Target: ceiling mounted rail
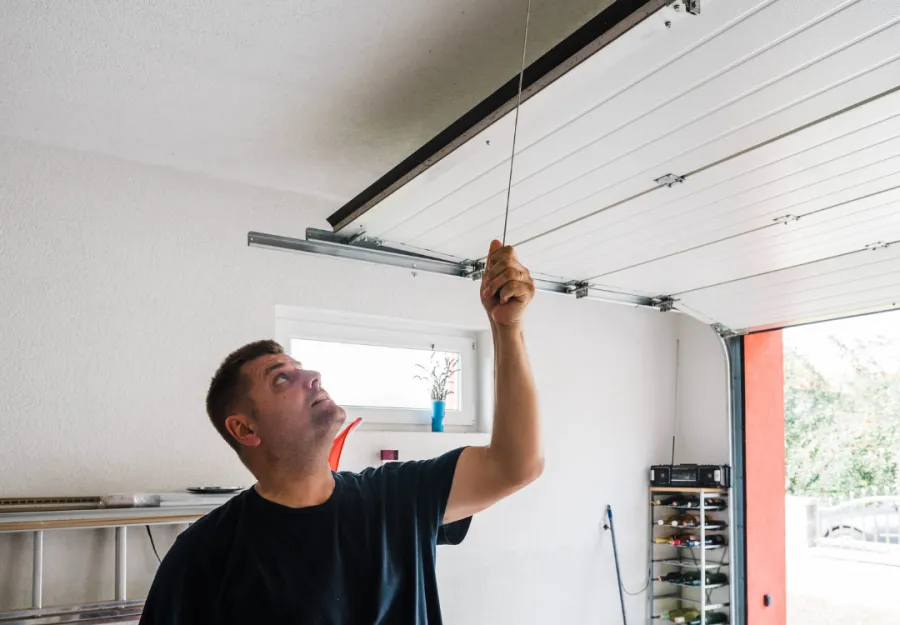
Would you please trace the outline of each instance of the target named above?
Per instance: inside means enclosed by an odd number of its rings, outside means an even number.
[[[463,260],[457,261],[427,256],[398,249],[377,240],[370,240],[365,237],[342,237],[331,232],[315,229],[308,229],[306,239],[301,239],[252,231],[248,233],[248,245],[252,247],[319,255],[391,266],[412,271],[469,279],[479,279],[484,265],[478,261]],[[574,296],[579,299],[587,299],[636,307],[659,309],[654,298],[607,288],[603,286],[574,281],[554,280],[538,276],[534,278],[536,289],[543,291]]]

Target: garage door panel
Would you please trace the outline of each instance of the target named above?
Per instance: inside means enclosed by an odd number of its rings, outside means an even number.
[[[766,323],[799,322],[811,314],[826,315],[836,310],[844,314],[853,314],[881,307],[891,307],[898,296],[897,291],[900,286],[900,245],[888,248],[856,253],[750,278],[737,282],[678,296],[679,300],[688,306],[733,329],[750,329]]]
[[[655,86],[651,79],[632,88],[592,112],[597,121],[595,127],[582,129],[574,123],[547,138],[572,148],[574,137],[598,137],[591,144],[555,161],[548,168],[548,153],[553,162],[553,151],[543,144],[516,157],[516,179],[521,181],[513,188],[511,205],[515,207],[530,204],[526,212],[517,211],[514,224],[528,225],[532,216],[558,210],[595,192],[607,179],[598,169],[644,146],[648,146],[697,120],[704,120],[701,128],[695,128],[690,136],[694,142],[703,141],[714,130],[706,118],[719,110],[729,109],[723,120],[733,128],[737,120],[758,117],[760,111],[777,109],[843,77],[869,69],[893,50],[890,39],[900,36],[900,29],[889,29],[863,37],[880,23],[875,19],[862,20],[855,35],[864,38],[852,44],[831,38],[828,26],[841,30],[840,21],[853,6],[814,25],[697,86],[691,86],[679,73],[672,70],[659,74],[674,84]],[[431,247],[446,242],[448,234],[442,222],[447,216],[477,211],[482,217],[504,212],[508,168],[498,168],[494,174],[481,177],[387,234],[395,240]],[[677,87],[682,92],[659,107],[649,95]],[[695,65],[709,64],[716,55],[698,49],[703,59],[692,59]],[[723,144],[719,158],[740,148]],[[436,238],[415,240],[430,229]],[[772,78],[784,65],[787,75]],[[524,107],[521,123],[524,129],[528,120]]]
[[[606,266],[596,265],[587,265],[581,270],[588,273],[578,275],[588,275],[597,279],[639,264],[652,262],[696,249],[716,246],[726,250],[734,249],[736,254],[745,237],[753,237],[759,230],[763,233],[782,232],[786,229],[792,230],[800,226],[792,221],[782,221],[785,211],[780,210],[745,221],[729,217],[729,224],[709,234],[709,229],[725,224],[727,219],[711,220],[709,224],[697,224],[695,231],[676,230],[668,238],[664,232],[660,232],[656,239],[638,240],[630,254],[616,249],[611,249],[609,253],[616,265],[608,261]],[[849,209],[855,211],[896,201],[884,199],[889,196],[896,199],[900,173],[885,179],[893,182],[889,190],[848,201],[839,194],[826,196],[826,201],[804,204],[804,209],[810,212],[792,212],[790,219],[796,218],[803,224],[808,223],[811,218],[819,216],[816,211],[823,211],[829,214]],[[687,239],[696,239],[696,245],[688,244]],[[677,240],[675,244],[670,243],[672,239]],[[678,223],[672,223],[673,229]]]
[[[900,157],[894,159],[790,192],[754,201],[747,201],[766,192],[756,189],[747,197],[730,199],[704,208],[702,212],[720,211],[720,217],[707,223],[690,215],[680,219],[666,220],[649,227],[642,233],[634,232],[621,237],[628,245],[611,246],[604,242],[595,242],[593,238],[570,240],[563,253],[557,253],[551,262],[534,260],[534,265],[590,278],[603,276],[632,266],[747,232],[773,223],[782,218],[789,219],[832,207],[836,208],[859,197],[869,199],[858,192],[872,187],[876,193],[896,187]],[[719,230],[706,234],[712,228],[721,227],[724,222],[730,231],[726,235]],[[746,227],[741,222],[745,217],[754,219],[754,227]],[[840,187],[842,183],[850,187],[845,194]],[[871,187],[867,186],[868,178],[875,178]],[[730,210],[724,211],[719,207],[728,205]],[[672,229],[668,234],[665,229],[667,225]]]
[[[766,162],[766,156],[775,161],[783,154],[794,154],[815,144],[820,130],[823,135],[821,141],[826,141],[841,134],[845,130],[854,130],[869,119],[877,122],[885,117],[885,112],[894,113],[900,109],[900,92],[887,97],[877,100],[843,115],[834,118],[729,161],[691,179],[689,183],[655,193],[650,197],[640,199],[593,216],[571,227],[553,232],[525,244],[530,251],[536,252],[564,245],[569,246],[574,237],[587,236],[600,229],[607,232],[612,225],[640,217],[647,211],[654,210],[666,215],[682,214],[673,209],[676,202],[696,193],[701,183],[710,186],[726,183],[752,168],[752,162]],[[900,62],[892,68],[896,76],[900,76]],[[872,192],[877,189],[860,190],[860,196]],[[761,161],[757,161],[756,152],[765,153]],[[688,211],[694,207],[686,201],[684,211]],[[848,92],[847,97],[857,97]],[[846,197],[838,201],[843,201],[853,197]]]
[[[854,272],[839,272],[833,275],[822,276],[823,280],[807,280],[798,284],[790,283],[779,288],[774,287],[763,293],[756,293],[751,301],[742,302],[741,313],[745,318],[776,310],[781,306],[785,306],[789,309],[804,304],[813,305],[836,294],[861,293],[891,293],[898,288],[898,269],[887,266],[882,272],[862,277]]]
[[[791,190],[802,179],[809,182],[808,171],[794,179],[790,177],[777,181],[772,185],[756,188],[734,197],[722,197],[689,211],[681,212],[686,202],[660,206],[653,214],[664,216],[669,210],[678,213],[680,217],[669,220],[663,216],[636,227],[626,222],[629,231],[619,234],[624,242],[616,252],[606,252],[607,229],[602,226],[594,227],[588,219],[580,230],[581,234],[560,231],[545,238],[559,241],[555,250],[543,249],[543,261],[537,255],[531,256],[531,245],[522,246],[522,254],[527,254],[533,265],[548,271],[561,271],[568,275],[589,278],[635,264],[629,260],[640,262],[693,247],[685,241],[690,236],[698,244],[704,242],[704,229],[721,227],[723,223],[734,224],[750,216],[764,220],[785,214],[802,215],[896,186],[900,163],[900,156],[894,156],[868,166],[838,175],[830,175],[836,170],[831,163],[819,170],[819,181]],[[677,246],[665,243],[660,247],[659,240],[678,240]],[[704,221],[717,214],[718,219],[705,226]],[[853,157],[839,160],[853,162]]]
[[[616,282],[633,277],[633,272],[621,273],[629,268],[638,269],[641,262],[652,273],[664,268],[664,272],[695,262],[702,267],[712,262],[723,263],[733,256],[752,254],[757,258],[765,258],[771,245],[785,245],[795,252],[824,241],[834,231],[839,231],[837,236],[847,235],[858,226],[869,231],[868,223],[889,223],[900,218],[900,173],[890,179],[896,185],[894,189],[849,202],[838,202],[797,214],[804,215],[794,222],[779,222],[770,215],[758,218],[752,228],[732,217],[735,222],[733,234],[713,239],[700,232],[696,237],[702,241],[698,246],[680,245],[676,247],[666,245],[664,225],[653,229],[659,233],[659,239],[642,242],[636,236],[624,239],[637,242],[631,250],[597,245],[593,260],[575,249],[565,254],[564,261],[534,258],[525,251],[521,254],[533,266],[548,271],[561,271],[565,275],[576,275]],[[681,231],[672,233],[669,237],[684,242],[686,238]],[[832,255],[831,248],[821,247],[824,256]],[[701,272],[689,270],[689,274],[697,273],[699,280],[706,279]],[[680,284],[667,286],[677,292],[686,289],[678,288]],[[855,245],[856,241],[847,240],[847,245]],[[613,267],[608,271],[603,271],[602,267]],[[863,246],[874,241],[863,241]]]
[[[683,301],[687,306],[696,308],[716,321],[737,331],[760,329],[764,326],[784,326],[792,324],[895,308],[900,301],[900,260],[884,265],[883,269],[889,270],[880,279],[869,281],[864,272],[852,273],[853,279],[835,287],[804,293],[802,281],[797,283],[798,292],[805,294],[792,299],[790,295],[783,295],[773,299],[773,305],[753,306],[756,295],[764,295],[765,291],[746,292],[728,297],[710,297],[713,293],[708,293],[701,299],[694,294],[683,297]],[[883,286],[889,280],[884,276],[890,276],[892,286]]]
[[[820,301],[808,301],[794,307],[781,307],[759,312],[763,317],[776,320],[769,325],[782,327],[802,323],[806,323],[849,316],[896,309],[900,303],[900,289],[895,288],[891,290],[878,289],[870,291],[855,291],[839,296],[831,296]],[[761,329],[758,325],[757,316],[735,316],[730,323],[739,331],[749,331]]]
[[[809,262],[857,250],[874,243],[900,239],[900,202],[890,202],[877,207],[841,215],[822,213],[791,223],[760,231],[599,278],[613,286],[625,283],[636,285],[645,290],[663,293],[669,288],[678,293],[737,279],[745,276]]]
[[[829,258],[802,266],[786,268],[780,271],[756,275],[727,284],[679,295],[685,301],[690,300],[701,305],[713,305],[718,301],[726,301],[733,297],[756,296],[768,293],[794,291],[806,285],[814,287],[818,284],[827,285],[833,280],[840,281],[849,276],[870,276],[892,271],[893,263],[900,262],[900,250],[896,244],[886,248],[849,254],[845,256]]]
[[[643,239],[639,236],[623,236],[621,244],[608,243],[584,244],[574,240],[565,251],[541,259],[531,255],[526,247],[520,254],[534,266],[544,267],[549,271],[573,272],[565,274],[598,279],[639,264],[652,262],[721,241],[726,243],[762,228],[783,227],[784,222],[779,221],[784,214],[799,215],[812,213],[818,210],[834,210],[851,203],[863,202],[865,206],[880,204],[882,194],[894,192],[900,183],[900,174],[894,174],[884,178],[801,204],[803,210],[771,210],[764,204],[753,206],[739,214],[726,213],[695,224],[693,229],[686,228],[684,223],[676,219],[655,226],[650,233],[655,236]],[[664,231],[667,224],[673,229],[669,234]],[[697,244],[690,244],[692,238]]]
[[[509,240],[518,243],[557,227],[562,223],[579,218],[648,189],[648,184],[661,173],[686,171],[704,166],[722,157],[745,148],[748,144],[777,136],[801,125],[877,94],[896,81],[900,73],[900,61],[893,62],[772,115],[752,123],[748,121],[739,130],[692,151],[684,148],[692,133],[687,133],[677,141],[658,146],[654,145],[610,165],[598,173],[606,182],[606,188],[571,206],[529,220],[520,211],[511,210]],[[503,228],[505,196],[494,199],[491,205],[478,206],[476,212],[450,218],[440,226],[424,245],[450,250],[463,257],[472,256],[471,242],[487,240]],[[839,117],[833,120],[827,120],[809,130],[808,135],[815,136],[822,126],[825,137],[846,125],[851,128],[864,117]],[[883,105],[879,99],[860,108],[869,110],[870,120],[875,121],[898,101],[895,93],[883,98],[891,101]],[[703,173],[712,179],[727,180],[740,168],[728,161]],[[683,162],[667,162],[647,168],[647,164],[658,162],[659,151],[684,152]],[[626,208],[629,214],[640,212],[641,208],[633,201],[612,209],[610,218],[617,218]],[[669,201],[689,192],[696,187],[681,185],[667,191]],[[642,162],[647,171],[630,178],[621,179]],[[563,239],[570,238],[572,230],[583,231],[585,222],[580,222],[561,234]],[[548,234],[527,245],[552,245],[552,239],[545,243],[544,239],[555,235]],[[708,122],[715,131],[718,118],[714,115]],[[732,124],[722,116],[722,128],[730,128]],[[691,185],[697,183],[696,178],[692,176]],[[755,151],[739,158],[751,157]]]
[[[658,200],[670,196],[666,190],[617,210],[608,211],[591,220],[594,224],[581,226],[577,235],[548,236],[524,246],[533,262],[552,265],[554,256],[559,262],[559,248],[552,245],[554,239],[565,242],[565,260],[574,263],[584,254],[602,263],[597,254],[609,259],[610,266],[589,275],[628,266],[650,251],[657,256],[678,251],[764,225],[781,214],[802,215],[831,203],[845,201],[890,187],[892,181],[842,197],[829,194],[817,207],[808,200],[799,202],[766,186],[779,179],[786,184],[802,187],[803,181],[831,176],[833,172],[848,169],[847,162],[865,169],[866,163],[900,154],[900,140],[892,138],[900,134],[900,115],[831,142],[807,149],[793,157],[774,161],[774,154],[761,162],[751,157],[736,159],[733,169],[746,171],[732,179],[726,179],[674,201],[662,203]],[[678,190],[693,188],[722,179],[718,169],[714,175],[700,174]],[[888,170],[900,171],[900,165],[885,164]],[[884,168],[877,168],[866,175],[876,175]],[[823,162],[831,161],[829,165],[816,169]],[[754,170],[752,164],[767,163]],[[644,204],[652,206],[642,211]],[[851,187],[859,185],[846,182]]]
[[[733,128],[737,121],[757,117],[761,111],[771,111],[808,94],[812,85],[830,85],[841,72],[852,74],[870,69],[874,64],[897,53],[891,41],[900,36],[900,28],[891,28],[853,44],[836,45],[834,40],[811,29],[803,32],[735,67],[715,78],[697,86],[625,126],[608,131],[609,120],[600,117],[596,128],[584,130],[591,135],[602,133],[599,140],[543,169],[514,187],[512,207],[534,202],[528,214],[555,211],[597,191],[597,184],[605,181],[592,175],[601,166],[615,161],[639,148],[654,145],[681,127],[694,126],[690,142],[707,139],[715,131],[708,118],[719,111],[727,110],[726,121]],[[720,158],[742,148],[722,142]],[[637,100],[621,104],[630,112],[638,102],[646,99],[646,94],[637,94]],[[678,172],[707,164],[683,162]],[[517,214],[516,224],[527,224],[527,214]],[[676,81],[681,78],[678,70],[664,74]],[[806,60],[810,54],[817,54],[817,62]],[[786,75],[771,78],[783,69]],[[552,136],[562,140],[563,131]],[[834,51],[845,46],[843,54]],[[565,143],[570,144],[573,138],[565,138]],[[832,23],[830,19],[818,26]]]

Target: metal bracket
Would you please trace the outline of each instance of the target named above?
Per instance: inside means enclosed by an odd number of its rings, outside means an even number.
[[[481,279],[485,268],[483,262],[428,256],[397,248],[390,241],[377,246],[364,237],[358,239],[355,245],[348,245],[345,238],[330,232],[314,229],[307,229],[306,240],[252,231],[248,233],[247,245],[255,247],[297,252],[366,262],[409,270],[414,273],[423,272],[462,278]],[[591,288],[587,282],[554,280],[548,277],[533,277],[536,289],[606,302],[637,307],[650,307],[652,300],[648,297],[596,286]]]
[[[672,312],[675,308],[675,303],[677,300],[668,296],[661,297],[653,299],[653,305],[658,308],[662,312]]]
[[[685,180],[684,176],[680,176],[675,174],[669,173],[654,180],[657,186],[661,187],[662,186],[671,187],[677,183],[683,183]]]
[[[776,218],[772,221],[777,224],[786,224],[792,222],[798,221],[801,217],[791,214],[787,214]]]
[[[716,323],[712,325],[712,329],[722,338],[729,338],[737,335],[738,334],[726,326],[720,323]]]
[[[571,294],[575,295],[576,299],[581,299],[587,297],[589,293],[589,286],[588,282],[578,281],[567,283],[566,286],[566,291]]]
[[[867,250],[874,251],[882,249],[886,249],[890,247],[891,244],[886,242],[877,242],[866,245],[865,249]]]
[[[485,270],[485,265],[484,261],[464,261],[461,265],[463,276],[472,279],[473,281],[481,279]]]
[[[364,244],[368,247],[380,247],[383,243],[382,239],[370,238],[367,234],[365,230],[362,230],[348,238],[345,242],[348,245],[359,245]]]
[[[688,14],[695,15],[700,15],[701,11],[701,0],[684,0],[685,8]]]

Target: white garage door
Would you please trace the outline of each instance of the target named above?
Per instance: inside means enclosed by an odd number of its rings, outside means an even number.
[[[537,273],[607,289],[675,300],[675,307],[738,332],[898,307],[900,299],[900,2],[893,0],[704,0],[699,15],[688,14],[681,2],[658,10],[650,2],[643,8],[652,14],[613,41],[542,89],[532,88],[521,105],[507,239]],[[386,179],[332,217],[339,234],[365,233],[389,243],[463,259],[477,259],[503,231],[513,125],[513,113],[505,111],[446,154],[431,155],[431,161],[407,171],[398,184]]]

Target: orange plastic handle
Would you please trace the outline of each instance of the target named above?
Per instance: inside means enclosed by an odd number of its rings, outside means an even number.
[[[346,439],[350,432],[358,426],[362,421],[362,417],[357,418],[344,428],[337,436],[333,442],[329,457],[329,464],[332,471],[337,471],[341,455]]]

